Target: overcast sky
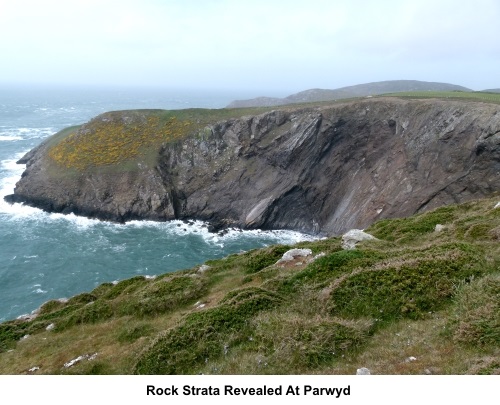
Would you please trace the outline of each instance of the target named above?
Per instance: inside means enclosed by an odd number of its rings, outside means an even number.
[[[316,0],[294,1],[253,0],[249,1],[196,0],[0,0],[0,83],[31,83],[175,87],[195,89],[249,89],[266,90],[266,95],[283,95],[310,88],[333,88],[381,80],[408,79],[454,83],[477,90],[500,87],[500,0],[410,0]]]

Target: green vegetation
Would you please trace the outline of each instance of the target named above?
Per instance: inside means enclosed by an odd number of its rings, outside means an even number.
[[[67,128],[50,138],[48,156],[60,167],[81,171],[106,166],[111,166],[123,169],[127,163],[141,161],[147,164],[155,164],[160,145],[168,143],[174,143],[190,135],[206,136],[205,126],[224,119],[240,117],[249,114],[257,114],[267,109],[250,108],[252,109],[223,109],[219,110],[197,109],[190,109],[173,111],[163,110],[140,110],[109,112],[95,118],[82,126]]]
[[[157,163],[158,153],[162,145],[176,143],[190,136],[204,138],[211,135],[207,127],[219,121],[271,111],[272,107],[258,107],[254,108],[216,109],[156,110],[139,110],[108,112],[97,117],[85,124],[64,129],[47,140],[48,154],[59,173],[75,174],[90,170],[112,170],[116,171],[135,170],[142,164],[153,166]],[[407,98],[450,98],[469,101],[481,101],[491,103],[500,103],[500,93],[450,91],[446,92],[426,91],[415,91],[384,94],[383,97],[389,96]],[[347,100],[327,101],[293,104],[292,108],[320,106],[356,100],[357,98]]]
[[[500,103],[500,93],[478,92],[447,91],[413,91],[409,92],[402,92],[385,94],[382,96],[390,96],[408,98],[437,98],[456,99],[460,99],[470,101],[479,101],[491,103]]]
[[[293,247],[312,249],[314,255],[325,253],[315,260],[302,258],[287,264],[274,264],[291,246],[273,246],[207,262],[209,269],[202,272],[195,268],[150,279],[135,277],[115,284],[107,283],[64,302],[51,300],[42,306],[37,317],[28,321],[16,320],[0,324],[0,373],[28,373],[33,366],[41,367],[36,373],[123,374],[215,374],[352,374],[360,367],[368,367],[374,374],[499,374],[500,367],[500,209],[494,207],[498,199],[487,199],[438,209],[404,219],[382,220],[367,229],[379,241],[365,241],[352,250],[342,250],[339,237],[301,243]],[[65,363],[79,356],[96,353],[98,357],[64,368]],[[404,361],[412,355],[417,361]]]

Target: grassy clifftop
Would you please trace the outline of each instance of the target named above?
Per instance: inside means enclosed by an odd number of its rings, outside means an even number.
[[[65,301],[50,301],[42,306],[36,319],[5,322],[0,325],[0,372],[12,374],[32,373],[65,374],[193,373],[284,374],[312,373],[353,374],[360,367],[367,367],[375,374],[491,374],[500,372],[500,208],[495,208],[498,197],[439,209],[409,218],[379,221],[366,230],[380,240],[363,242],[353,250],[342,250],[340,238],[325,239],[293,246],[312,249],[312,256],[283,264],[275,264],[290,246],[274,246],[207,262],[205,266],[149,279],[137,277],[114,284],[109,283]]]
[[[218,110],[198,109],[172,110],[139,110],[108,112],[97,117],[83,125],[66,129],[55,135],[48,150],[48,154],[52,161],[64,169],[75,169],[79,171],[113,165],[118,170],[126,168],[127,163],[141,161],[154,164],[161,144],[171,143],[181,140],[190,135],[202,134],[205,126],[221,120],[240,117],[246,114],[257,114],[265,110],[253,108],[238,110],[224,109]]]

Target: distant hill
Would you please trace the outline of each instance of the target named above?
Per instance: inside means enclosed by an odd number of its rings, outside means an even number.
[[[235,100],[226,107],[231,108],[254,107],[265,107],[291,104],[334,100],[358,97],[363,97],[390,93],[414,91],[473,91],[465,87],[446,83],[417,81],[415,80],[395,80],[391,81],[385,81],[362,84],[334,89],[310,89],[282,98],[261,97],[245,100]],[[496,90],[486,90],[490,92]]]
[[[498,93],[500,93],[500,88],[496,88],[498,89],[490,89],[482,90],[482,92]]]

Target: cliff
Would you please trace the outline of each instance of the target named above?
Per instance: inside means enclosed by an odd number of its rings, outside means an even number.
[[[215,229],[228,226],[271,229],[286,228],[312,233],[337,234],[351,228],[365,228],[377,219],[406,216],[446,204],[460,202],[489,195],[500,188],[500,105],[448,100],[405,100],[394,98],[373,98],[342,103],[305,107],[284,107],[266,112],[229,110],[213,111],[127,111],[106,113],[80,127],[63,131],[26,155],[22,160],[28,166],[9,201],[28,203],[50,211],[76,214],[116,221],[135,219],[169,220],[194,218],[211,222]]]

